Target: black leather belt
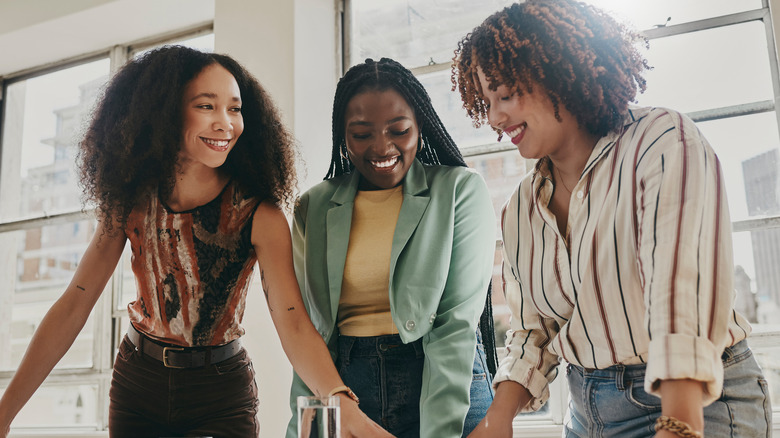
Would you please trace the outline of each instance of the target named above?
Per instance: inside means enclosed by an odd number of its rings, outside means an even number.
[[[234,356],[240,352],[242,348],[239,338],[223,345],[206,347],[185,347],[173,345],[162,345],[136,330],[131,323],[127,335],[129,340],[141,351],[148,356],[161,362],[167,368],[198,368],[221,362]]]

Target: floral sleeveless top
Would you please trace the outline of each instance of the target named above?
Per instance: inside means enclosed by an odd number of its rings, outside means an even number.
[[[240,324],[244,313],[246,293],[257,258],[251,240],[251,227],[253,215],[259,203],[257,199],[244,196],[232,180],[217,198],[202,206],[183,212],[174,212],[162,203],[156,194],[149,196],[146,205],[135,208],[129,217],[125,232],[130,242],[132,253],[132,265],[137,285],[137,299],[128,305],[129,319],[138,330],[162,342],[185,346],[213,346],[227,343],[243,335],[244,331]]]

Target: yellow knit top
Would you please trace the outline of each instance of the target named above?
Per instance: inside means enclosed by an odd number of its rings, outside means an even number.
[[[338,311],[338,327],[341,335],[363,337],[396,334],[398,331],[391,317],[389,297],[389,280],[390,258],[394,233],[403,199],[402,185],[391,189],[371,191],[358,191],[355,199],[350,234]]]

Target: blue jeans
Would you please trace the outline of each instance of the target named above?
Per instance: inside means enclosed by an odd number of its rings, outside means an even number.
[[[337,366],[339,373],[347,386],[351,387],[360,397],[359,407],[370,418],[398,438],[416,438],[420,436],[420,426],[419,405],[421,393],[424,352],[420,340],[405,345],[397,334],[373,337],[361,337],[339,336]],[[492,381],[487,369],[484,349],[480,341],[477,347],[474,365],[474,374],[470,391],[471,403],[465,422],[463,437],[469,434],[484,416],[493,398]]]
[[[567,375],[570,391],[570,399],[564,433],[564,437],[654,437],[654,422],[661,415],[661,399],[644,391],[645,365],[617,365],[601,370],[590,370],[568,364]],[[722,356],[724,371],[724,387],[720,398],[704,408],[705,436],[709,438],[730,437],[748,438],[771,437],[771,406],[767,383],[745,340],[726,348]]]

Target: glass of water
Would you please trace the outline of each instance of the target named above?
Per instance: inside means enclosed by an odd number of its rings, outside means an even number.
[[[298,438],[341,438],[340,421],[340,398],[337,396],[326,397],[308,396],[299,396],[297,399],[298,433]]]

